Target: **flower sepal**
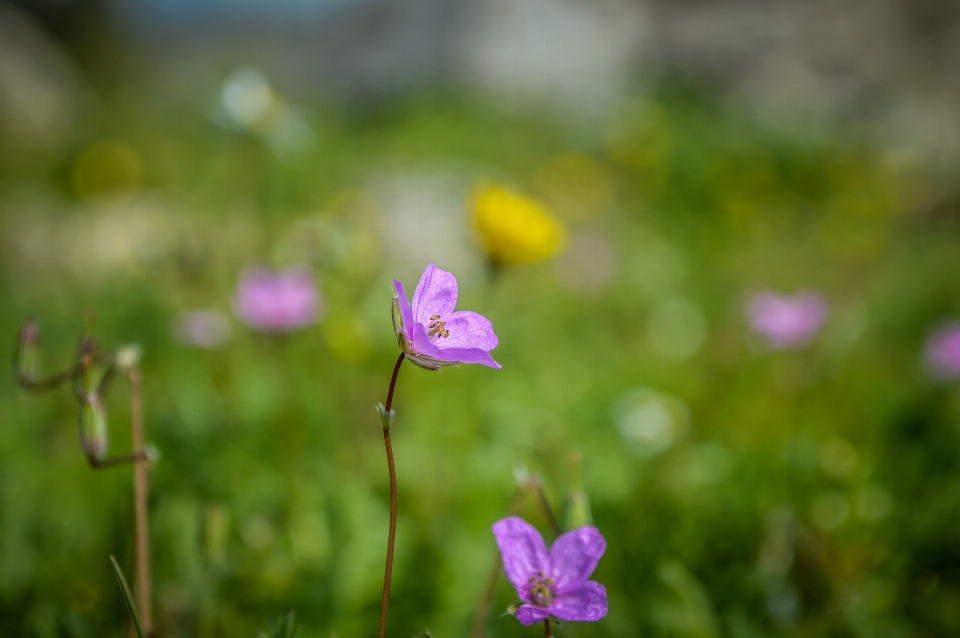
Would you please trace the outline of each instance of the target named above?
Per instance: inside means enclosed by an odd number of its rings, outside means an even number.
[[[393,410],[387,411],[382,403],[378,403],[375,408],[379,415],[382,429],[388,432],[390,431],[395,418],[395,411]]]

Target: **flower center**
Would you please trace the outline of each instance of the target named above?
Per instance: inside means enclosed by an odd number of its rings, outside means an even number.
[[[533,604],[542,607],[548,607],[555,597],[554,584],[554,579],[545,576],[543,571],[539,571],[536,576],[531,576],[528,581],[530,586],[529,591],[530,598]]]
[[[435,314],[430,317],[431,321],[428,325],[428,337],[439,336],[437,337],[447,338],[450,336],[450,332],[446,327],[446,322],[442,320],[440,314]]]

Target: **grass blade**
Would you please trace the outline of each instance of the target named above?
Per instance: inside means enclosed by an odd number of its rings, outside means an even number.
[[[126,580],[115,558],[111,554],[110,558],[114,571],[124,597],[125,602],[135,625],[139,638],[146,638],[134,601]]]

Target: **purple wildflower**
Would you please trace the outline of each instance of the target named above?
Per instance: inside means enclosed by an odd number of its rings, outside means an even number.
[[[954,320],[941,326],[928,338],[924,351],[924,357],[929,370],[936,376],[946,379],[960,377],[960,321]]]
[[[792,296],[785,296],[770,292],[762,292],[752,297],[747,308],[750,324],[755,331],[767,338],[770,346],[775,349],[806,345],[820,328],[826,316],[826,305],[821,295],[813,292],[807,292]]]
[[[523,625],[531,625],[549,618],[570,621],[597,621],[607,614],[606,589],[597,582],[588,580],[606,549],[605,539],[595,527],[585,526],[563,534],[557,539],[548,553],[543,538],[533,526],[518,517],[510,517],[496,522],[493,526],[493,532],[501,552],[505,572],[523,602],[513,614]]]
[[[401,350],[415,365],[432,370],[460,363],[478,363],[498,369],[502,366],[494,360],[488,352],[497,346],[498,340],[488,319],[478,313],[467,311],[454,312],[458,294],[457,280],[453,275],[430,264],[426,269],[416,288],[411,306],[402,283],[394,279],[395,289],[392,316],[395,330]]]
[[[283,332],[309,325],[318,319],[321,309],[321,302],[311,274],[305,269],[300,268],[276,272],[261,268],[256,268],[245,271],[237,287],[236,302],[236,310],[242,320],[255,329],[270,332]]]

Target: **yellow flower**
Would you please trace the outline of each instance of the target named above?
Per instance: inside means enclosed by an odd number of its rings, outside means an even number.
[[[483,184],[474,191],[471,208],[473,223],[488,256],[497,265],[513,265],[541,260],[556,254],[563,244],[566,232],[561,222],[541,203],[497,185]]]

